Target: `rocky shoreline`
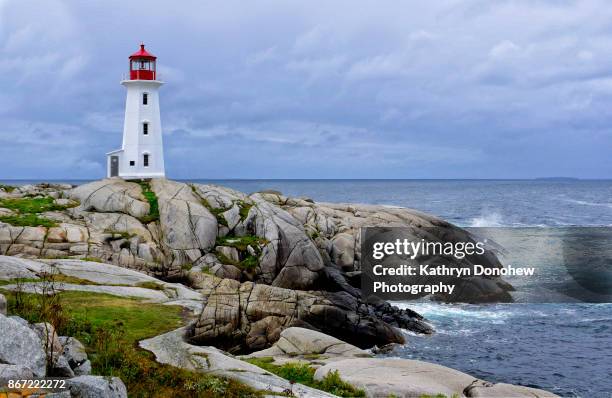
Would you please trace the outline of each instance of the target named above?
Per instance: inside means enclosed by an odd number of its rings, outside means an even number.
[[[55,287],[59,291],[79,291],[113,295],[184,307],[189,314],[185,327],[141,342],[139,346],[154,353],[158,361],[188,370],[209,373],[240,381],[256,389],[305,397],[334,396],[305,385],[296,385],[241,359],[271,357],[274,365],[294,360],[305,361],[319,381],[335,370],[343,379],[363,390],[367,396],[415,396],[440,394],[466,396],[555,396],[543,391],[514,386],[487,383],[451,369],[416,361],[376,358],[367,349],[406,342],[403,330],[426,334],[435,332],[423,317],[413,311],[400,309],[378,299],[362,297],[359,286],[361,226],[398,226],[410,228],[417,237],[425,231],[435,239],[456,242],[466,238],[467,232],[442,220],[410,209],[379,206],[319,203],[307,198],[288,198],[277,192],[260,192],[249,195],[219,186],[183,183],[162,179],[138,182],[108,179],[79,186],[44,184],[0,189],[0,279],[5,281],[0,290],[41,293],[38,278],[51,270],[66,280]],[[462,293],[455,300],[475,302],[510,301],[510,286],[499,278],[470,278],[459,289]],[[487,267],[499,268],[502,264],[489,252],[476,260]],[[0,359],[0,363],[28,367],[14,358],[10,361]],[[358,369],[381,369],[366,375]]]

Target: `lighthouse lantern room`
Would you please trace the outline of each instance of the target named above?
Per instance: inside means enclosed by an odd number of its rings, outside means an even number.
[[[129,79],[120,82],[127,90],[123,136],[123,141],[121,149],[107,153],[107,176],[128,179],[145,179],[165,176],[162,135],[158,91],[163,82],[157,80],[156,65],[156,57],[145,50],[145,46],[141,43],[140,50],[129,57]]]

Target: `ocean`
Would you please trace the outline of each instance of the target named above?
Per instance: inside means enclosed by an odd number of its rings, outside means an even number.
[[[407,345],[398,348],[390,355],[424,360],[451,367],[494,382],[504,382],[546,389],[565,397],[612,397],[612,303],[559,302],[521,302],[522,290],[517,293],[519,303],[479,305],[455,304],[440,304],[428,302],[396,302],[399,306],[411,308],[424,315],[437,331],[431,336],[409,335]],[[248,193],[268,189],[277,190],[289,196],[305,196],[317,201],[361,203],[404,206],[439,216],[462,227],[543,228],[550,230],[574,227],[612,227],[612,180],[316,180],[191,180],[195,182],[224,185]],[[6,183],[27,183],[35,181],[7,181]]]

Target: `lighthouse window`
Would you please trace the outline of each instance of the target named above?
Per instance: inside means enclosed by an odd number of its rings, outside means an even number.
[[[144,122],[146,123],[143,123],[143,135],[148,135],[149,131],[148,127],[148,123]]]
[[[135,166],[135,161],[131,161],[129,162],[130,166]]]
[[[147,105],[148,103],[148,93],[143,93],[142,101],[143,105]]]
[[[148,167],[149,165],[149,154],[144,154],[143,157],[143,163],[144,167]]]

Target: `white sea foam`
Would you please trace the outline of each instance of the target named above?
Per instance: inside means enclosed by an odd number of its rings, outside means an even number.
[[[493,212],[488,214],[482,215],[479,217],[472,218],[469,226],[474,227],[500,227],[504,226],[503,218],[502,215],[496,212]]]
[[[579,200],[567,198],[566,201],[572,203],[587,206],[594,206],[612,208],[612,203],[606,203],[608,202],[601,203]]]
[[[449,318],[458,318],[487,319],[491,321],[503,321],[508,318],[515,316],[517,313],[513,311],[502,309],[498,306],[492,305],[485,310],[482,306],[475,305],[457,304],[430,303],[416,302],[392,302],[391,304],[401,308],[408,308],[417,312],[427,318],[433,319],[442,317]]]

